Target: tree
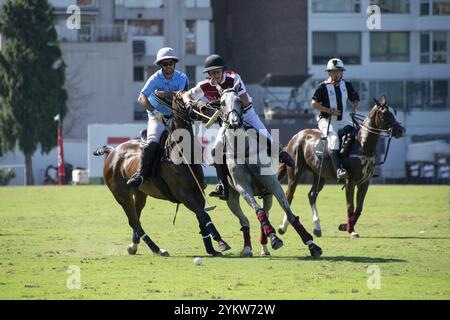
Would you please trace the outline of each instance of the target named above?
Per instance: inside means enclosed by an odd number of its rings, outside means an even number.
[[[34,184],[32,169],[32,156],[40,145],[42,153],[48,153],[56,146],[57,138],[57,124],[54,120],[55,115],[59,114],[63,118],[67,112],[67,93],[64,87],[65,79],[65,66],[55,30],[53,8],[46,0],[7,0],[2,7],[3,22],[0,28],[0,33],[6,38],[5,45],[0,54],[0,155],[14,148],[17,143],[25,158],[27,186]]]

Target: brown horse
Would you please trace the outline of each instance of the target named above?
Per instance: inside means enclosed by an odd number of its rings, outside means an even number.
[[[140,222],[141,213],[146,203],[147,196],[170,201],[178,204],[181,203],[196,214],[204,244],[208,254],[218,257],[222,254],[214,249],[210,235],[217,242],[221,251],[231,249],[228,245],[220,236],[205,208],[206,199],[203,191],[205,187],[203,172],[200,164],[186,164],[186,162],[175,164],[172,156],[179,153],[181,149],[176,149],[175,153],[168,151],[171,156],[159,161],[151,177],[144,182],[137,191],[129,187],[126,182],[140,167],[140,155],[142,150],[141,141],[137,140],[129,140],[114,148],[106,146],[95,151],[94,155],[100,155],[107,154],[103,170],[104,180],[117,202],[121,205],[127,216],[129,224],[133,231],[132,242],[128,248],[129,254],[135,254],[141,237],[155,255],[169,256],[167,251],[157,246],[143,229]],[[169,132],[165,149],[178,148],[177,142],[170,133],[176,129],[183,129],[188,131],[191,141],[190,146],[194,149],[194,143],[191,120],[185,111],[180,92],[175,95],[172,103],[173,117],[173,123]]]
[[[359,124],[359,129],[349,151],[349,156],[343,159],[343,165],[349,174],[345,185],[348,222],[339,226],[339,230],[346,231],[353,237],[359,237],[354,228],[362,212],[364,201],[369,185],[369,181],[373,177],[376,151],[380,136],[400,138],[405,135],[405,129],[399,124],[390,110],[384,95],[380,102],[374,98],[375,104],[363,122]],[[336,180],[336,173],[329,157],[324,158],[321,177],[319,177],[321,159],[314,149],[318,142],[327,142],[321,136],[321,132],[316,129],[305,129],[296,134],[288,143],[287,150],[296,162],[295,168],[286,167],[286,165],[280,165],[278,173],[279,180],[283,179],[287,172],[288,182],[288,188],[286,192],[287,200],[291,203],[299,180],[305,170],[309,170],[313,176],[313,184],[308,195],[309,200],[313,215],[313,221],[315,225],[313,232],[317,236],[321,237],[321,228],[316,203],[318,194],[322,189],[326,180]],[[289,223],[285,216],[283,223],[278,229],[281,234],[285,232]],[[357,198],[356,211],[354,205],[354,197],[355,187],[357,187]],[[324,150],[324,147],[319,145],[316,150]]]

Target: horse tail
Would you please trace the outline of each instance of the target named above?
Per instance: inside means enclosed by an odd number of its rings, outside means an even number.
[[[114,150],[114,148],[106,145],[102,147],[95,150],[93,154],[95,156],[101,156],[107,154],[108,154]]]

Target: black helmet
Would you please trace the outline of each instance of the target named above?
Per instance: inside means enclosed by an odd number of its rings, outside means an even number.
[[[222,68],[222,69],[225,68],[225,61],[220,55],[215,54],[208,56],[205,60],[204,64],[204,68],[203,72],[206,73],[212,70]]]

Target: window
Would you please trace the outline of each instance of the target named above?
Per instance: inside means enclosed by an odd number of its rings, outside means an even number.
[[[433,15],[450,15],[450,0],[433,0]]]
[[[135,66],[134,68],[133,77],[133,81],[138,82],[140,82],[144,81],[144,67],[140,66]]]
[[[446,109],[450,108],[450,101],[448,97],[450,80],[425,80],[421,81],[406,81],[406,101],[408,108],[430,109],[434,109],[439,108],[439,109],[446,108]]]
[[[377,98],[381,97],[383,94],[386,95],[389,105],[397,109],[404,109],[404,95],[405,85],[404,81],[371,81],[369,87],[369,96]]]
[[[420,58],[422,64],[437,63],[450,63],[450,56],[449,58],[450,50],[447,48],[450,44],[450,32],[446,31],[439,31],[435,32],[424,32],[420,34],[420,48],[421,60]]]
[[[420,9],[420,13],[422,16],[426,15],[430,15],[432,11],[433,16],[434,15],[450,15],[450,0],[421,0]]]
[[[187,78],[188,76],[190,88],[194,87],[195,86],[197,81],[196,80],[196,66],[186,66],[185,70],[186,72]]]
[[[373,32],[370,34],[371,54],[371,62],[392,62],[409,61],[409,32]]]
[[[195,54],[196,50],[196,21],[194,20],[186,20],[185,29],[185,43],[186,53],[191,54]]]
[[[394,0],[396,1],[388,0],[371,0],[371,4],[380,6],[381,12],[382,13],[407,14],[410,13],[410,0]]]
[[[312,12],[315,13],[358,13],[361,11],[361,7],[360,0],[312,0]]]
[[[357,32],[342,32],[338,33],[328,32],[313,32],[313,64],[327,65],[326,64],[330,58],[337,57],[341,58],[345,64],[361,64],[361,34]]]
[[[207,8],[211,6],[210,0],[184,0],[185,6],[185,7],[190,8]]]
[[[435,80],[431,82],[432,89],[431,87],[431,108],[444,108],[448,107],[448,102],[449,82],[446,80]]]
[[[84,41],[89,42],[93,40],[93,32],[92,23],[89,21],[81,21],[80,28],[78,31],[78,40],[80,41]]]
[[[163,34],[163,20],[128,20],[128,27],[130,32],[132,36],[162,36]]]

